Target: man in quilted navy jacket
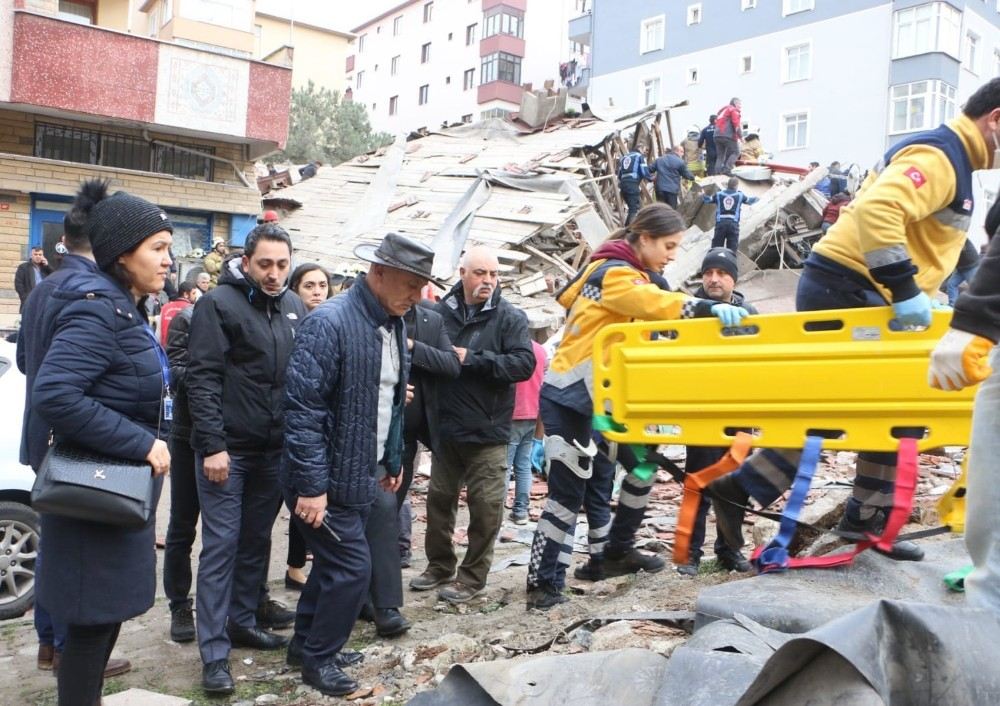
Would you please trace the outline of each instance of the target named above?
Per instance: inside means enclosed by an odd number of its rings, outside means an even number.
[[[280,476],[286,503],[314,556],[313,566],[298,603],[294,637],[288,647],[288,664],[302,667],[303,682],[327,695],[339,696],[353,692],[359,685],[341,670],[361,660],[360,653],[343,649],[368,590],[371,573],[371,558],[365,534],[366,520],[374,501],[377,483],[392,493],[400,487],[403,419],[409,363],[403,315],[420,299],[421,290],[431,277],[434,252],[422,244],[389,232],[378,247],[363,245],[354,250],[357,256],[373,263],[368,274],[359,278],[347,293],[328,300],[312,311],[299,328],[286,376],[285,444]]]

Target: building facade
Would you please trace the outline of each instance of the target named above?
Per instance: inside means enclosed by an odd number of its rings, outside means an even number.
[[[587,89],[591,108],[601,117],[613,117],[652,104],[668,105],[686,99],[689,105],[672,111],[674,139],[681,140],[688,127],[700,127],[734,96],[742,98],[744,123],[759,130],[761,141],[775,162],[804,166],[811,161],[857,163],[863,170],[875,164],[890,144],[910,133],[931,128],[953,116],[973,91],[1000,72],[1000,4],[993,0],[715,0],[665,2],[661,0],[592,0],[592,12],[571,20],[569,35],[591,49],[591,75]]]
[[[518,110],[523,85],[539,89],[549,80],[554,88],[560,86],[560,64],[566,61],[570,51],[566,28],[580,0],[409,0],[351,30],[356,35],[353,54],[347,58],[346,71],[352,99],[365,104],[373,129],[394,134],[424,128],[435,129],[444,123],[471,122],[490,117],[499,117]]]
[[[347,87],[347,80],[343,69],[347,56],[354,50],[351,44],[352,34],[296,21],[289,18],[257,11],[254,23],[255,46],[253,58],[274,63],[284,62],[292,68],[292,81],[293,89],[305,88],[311,80],[317,88],[325,88],[343,94]]]
[[[211,13],[226,3],[185,0],[149,2],[142,6],[155,19],[145,20],[145,12],[127,12],[138,3],[98,0],[88,3],[53,0],[0,0],[0,171],[4,175],[0,183],[0,325],[12,325],[19,308],[12,275],[32,246],[42,246],[51,264],[58,264],[55,246],[62,234],[62,220],[81,181],[95,177],[109,179],[112,191],[125,190],[159,204],[175,223],[174,253],[186,266],[197,266],[197,249],[208,249],[214,236],[240,246],[260,212],[260,197],[253,174],[253,159],[282,147],[287,137],[292,70],[253,60],[253,3],[233,0],[231,10],[246,10],[245,23]],[[219,46],[207,43],[217,28],[216,40]]]

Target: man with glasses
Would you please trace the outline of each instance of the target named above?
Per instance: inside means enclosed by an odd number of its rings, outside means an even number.
[[[473,247],[465,253],[460,270],[461,279],[436,306],[462,365],[458,379],[441,381],[439,414],[441,443],[434,453],[427,503],[426,570],[412,580],[409,587],[420,592],[444,585],[438,594],[440,599],[453,603],[465,603],[484,591],[492,560],[494,542],[501,526],[506,485],[507,450],[514,405],[514,385],[531,377],[535,364],[525,315],[501,297],[498,283],[499,267],[495,253],[484,247]],[[466,486],[469,513],[468,548],[456,575],[457,558],[452,540],[461,487]]]

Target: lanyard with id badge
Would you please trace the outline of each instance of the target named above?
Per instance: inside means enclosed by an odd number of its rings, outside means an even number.
[[[161,369],[161,375],[163,383],[162,404],[162,418],[166,421],[172,421],[173,417],[173,400],[170,390],[170,377],[169,362],[166,354],[149,325],[144,326],[147,334],[150,338],[159,361]]]

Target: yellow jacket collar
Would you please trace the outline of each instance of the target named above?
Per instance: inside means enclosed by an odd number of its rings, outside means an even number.
[[[959,136],[968,155],[974,170],[986,169],[990,167],[992,147],[987,144],[975,122],[966,115],[962,114],[948,122],[947,126]]]

